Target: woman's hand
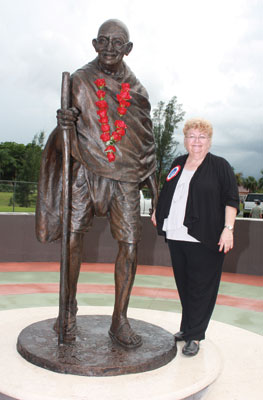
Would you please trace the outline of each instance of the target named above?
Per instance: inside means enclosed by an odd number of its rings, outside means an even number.
[[[151,217],[151,220],[154,226],[156,226],[157,225],[156,220],[156,214],[155,216],[156,211],[154,210]]]
[[[230,231],[228,228],[224,228],[221,234],[220,239],[218,243],[220,253],[223,249],[224,251],[224,253],[226,253],[232,249],[234,245],[233,232],[234,231]]]

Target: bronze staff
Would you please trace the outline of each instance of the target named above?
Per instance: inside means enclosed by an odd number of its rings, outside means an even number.
[[[62,133],[63,170],[62,202],[62,208],[63,212],[62,216],[62,235],[61,250],[60,273],[59,311],[59,327],[58,344],[60,345],[64,343],[64,335],[65,317],[68,292],[68,282],[69,260],[68,252],[69,234],[69,191],[70,169],[70,147],[69,128],[63,128]],[[62,75],[61,102],[61,108],[66,111],[70,105],[70,76],[69,72],[63,72]]]

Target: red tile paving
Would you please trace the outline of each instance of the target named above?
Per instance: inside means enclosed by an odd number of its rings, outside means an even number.
[[[224,272],[222,275],[222,281],[227,282],[233,283],[242,284],[253,286],[263,286],[263,276],[256,276],[252,275],[240,274],[230,273]]]
[[[10,263],[0,263],[0,271],[5,272],[23,272],[30,271],[59,272],[59,262],[25,262],[17,263],[12,262]],[[165,266],[159,266],[139,265],[137,269],[137,274],[150,275],[173,276],[172,268]],[[114,273],[114,264],[100,263],[82,263],[81,271],[86,272],[91,272]]]
[[[35,283],[33,284],[10,284],[0,285],[0,295],[13,295],[45,293],[58,293],[59,289],[59,284],[57,283],[41,284]],[[219,293],[216,304],[250,310],[254,311],[263,312],[263,301],[259,300],[222,295]],[[133,296],[145,297],[161,299],[172,299],[176,300],[179,299],[177,290],[174,289],[139,287],[134,286],[132,292]],[[113,295],[115,290],[114,285],[83,284],[78,284],[78,293],[84,293],[107,294]]]
[[[49,293],[58,293],[59,287],[58,283],[34,283],[30,284],[8,284],[0,285],[0,295],[13,295],[26,294]],[[59,272],[59,262],[25,262],[21,263],[14,262],[10,263],[0,263],[0,272]],[[244,298],[218,294],[217,304],[262,312],[263,310],[263,301],[254,299]],[[134,287],[132,293],[134,296],[164,299],[179,299],[178,293],[175,289],[140,287]],[[256,286],[263,286],[263,277],[239,274],[227,273],[223,273],[222,277],[222,281],[226,282],[249,285]],[[142,275],[151,275],[173,277],[172,267],[160,266],[138,265],[137,274]],[[78,293],[114,294],[114,285],[82,284],[78,284]],[[114,273],[114,264],[100,263],[83,263],[81,271],[85,272]]]
[[[59,262],[13,262],[11,263],[0,263],[0,272],[28,272],[32,271],[47,272],[59,272]],[[227,282],[241,284],[245,284],[253,286],[263,286],[263,276],[248,275],[244,274],[240,274],[228,273],[224,272],[222,275],[222,281]],[[159,266],[139,265],[137,269],[137,274],[142,275],[155,275],[166,276],[170,277],[173,276],[172,268],[165,266]],[[114,273],[114,264],[100,263],[83,263],[81,269],[82,272],[89,272]]]

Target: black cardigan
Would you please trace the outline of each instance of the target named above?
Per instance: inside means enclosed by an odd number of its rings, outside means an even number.
[[[184,224],[188,229],[189,234],[211,249],[218,251],[218,242],[224,226],[225,220],[225,208],[227,205],[235,207],[239,213],[239,195],[235,175],[229,163],[221,157],[208,153],[203,161],[194,174],[190,182]],[[171,179],[165,181],[159,197],[156,212],[156,217],[158,234],[165,235],[166,233],[162,230],[164,219],[168,217],[174,192],[187,158],[188,153],[175,159],[170,169],[180,165],[179,172]]]

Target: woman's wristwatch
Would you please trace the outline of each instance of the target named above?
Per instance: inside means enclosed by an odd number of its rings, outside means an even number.
[[[230,225],[224,225],[224,227],[233,232],[234,230],[234,226]]]

